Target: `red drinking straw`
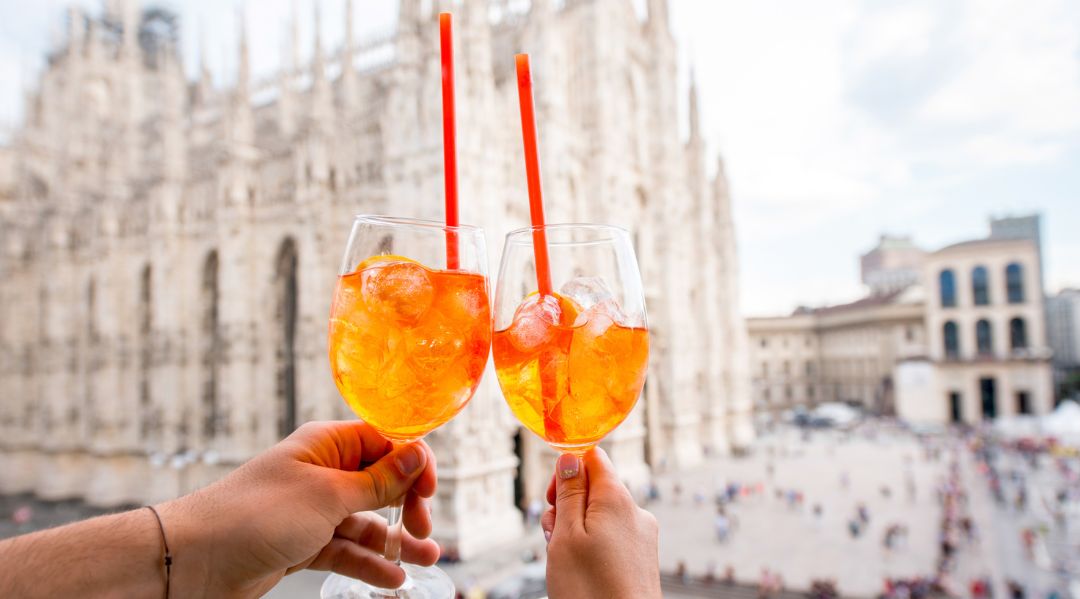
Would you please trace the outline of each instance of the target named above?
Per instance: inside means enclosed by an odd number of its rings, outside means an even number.
[[[539,163],[537,133],[533,100],[532,81],[528,54],[516,54],[516,63],[525,160],[530,207],[530,212],[533,229],[533,245],[536,267],[538,289],[541,296],[552,295],[551,281],[546,240],[541,181]]]
[[[452,13],[440,13],[440,38],[442,73],[443,129],[444,153],[445,205],[447,269],[454,270],[459,268],[458,244],[456,230],[451,228],[459,226],[458,209],[458,188],[456,150],[456,117],[454,95],[453,23]]]

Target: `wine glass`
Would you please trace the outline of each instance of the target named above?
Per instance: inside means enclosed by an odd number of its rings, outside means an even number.
[[[529,429],[558,451],[582,455],[598,443],[630,414],[641,392],[647,371],[649,338],[641,280],[629,233],[618,227],[590,224],[566,224],[518,229],[507,235],[499,272],[495,303],[495,329],[492,345],[496,373],[505,398],[516,417]],[[533,240],[547,245],[551,293],[539,293]]]
[[[333,298],[329,328],[329,357],[335,384],[352,411],[396,446],[415,441],[457,415],[474,394],[486,365],[490,348],[491,322],[486,275],[486,257],[483,231],[469,226],[449,227],[439,222],[379,216],[360,215],[354,221]],[[455,591],[448,576],[439,569],[400,563],[402,498],[398,498],[390,507],[385,557],[406,569],[406,582],[398,590],[380,589],[354,579],[332,574],[323,584],[321,597],[348,598],[402,597],[448,599]]]

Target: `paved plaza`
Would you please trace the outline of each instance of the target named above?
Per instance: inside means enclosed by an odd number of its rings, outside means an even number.
[[[806,440],[798,430],[787,429],[763,437],[749,456],[714,459],[696,469],[657,477],[660,499],[648,506],[661,522],[661,569],[674,572],[682,561],[691,575],[702,576],[711,568],[719,578],[730,565],[738,582],[758,581],[762,568],[781,573],[787,587],[807,590],[814,579],[834,579],[843,595],[869,597],[880,592],[884,577],[910,577],[932,573],[937,555],[937,533],[941,512],[933,490],[945,471],[944,461],[929,461],[912,436],[881,431],[872,438],[829,431],[812,432]],[[724,508],[732,526],[726,542],[717,541],[715,495],[732,484],[754,490],[748,495],[741,495]],[[894,549],[886,550],[883,545],[885,529],[894,524],[907,527],[907,540]],[[847,529],[860,503],[865,505],[870,520],[858,537],[853,538]],[[791,500],[790,493],[802,493],[802,502]],[[908,480],[914,483],[913,494],[908,491]]]

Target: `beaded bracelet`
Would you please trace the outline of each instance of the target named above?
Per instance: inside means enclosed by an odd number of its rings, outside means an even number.
[[[165,567],[166,578],[165,593],[165,599],[169,598],[171,575],[172,555],[170,551],[164,527],[160,516],[156,509],[152,506],[146,506],[154,515],[158,523],[162,538],[164,547],[164,558],[163,562]]]

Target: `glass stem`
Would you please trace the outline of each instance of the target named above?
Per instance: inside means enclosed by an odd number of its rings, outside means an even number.
[[[388,560],[400,565],[401,559],[402,521],[404,499],[404,495],[394,500],[389,506],[386,539],[384,551],[384,557]]]

